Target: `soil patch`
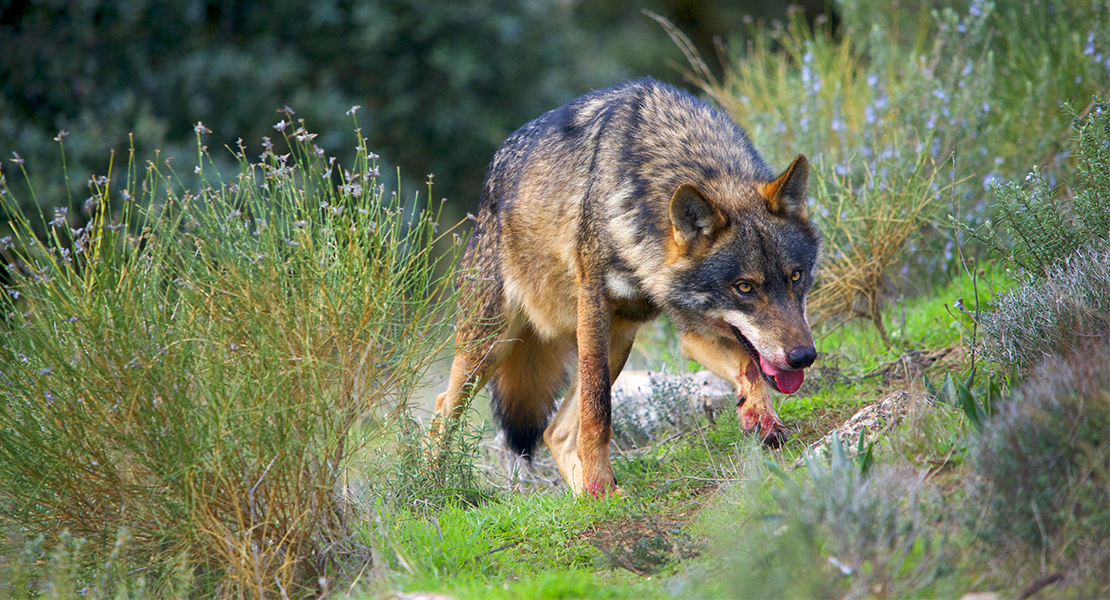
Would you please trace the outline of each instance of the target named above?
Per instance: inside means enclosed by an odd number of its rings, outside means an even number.
[[[642,576],[655,574],[674,562],[698,557],[707,545],[705,541],[693,536],[685,530],[688,519],[656,515],[645,515],[600,523],[584,531],[580,535],[601,552],[613,566],[625,569]]]

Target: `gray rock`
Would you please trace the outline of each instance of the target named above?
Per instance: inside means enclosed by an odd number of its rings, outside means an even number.
[[[712,422],[719,412],[736,405],[736,392],[733,385],[708,371],[680,374],[668,374],[652,371],[623,371],[614,384],[612,395],[613,438],[621,448],[632,448],[650,444],[672,435],[689,431],[697,427],[702,417]]]
[[[860,439],[863,435],[865,445],[886,429],[897,424],[898,420],[912,408],[914,402],[932,403],[931,396],[921,392],[915,392],[912,396],[910,390],[897,390],[885,398],[861,409],[839,427],[808,447],[793,464],[795,468],[803,466],[808,455],[823,461],[828,459],[830,446],[833,442],[834,436],[838,437],[845,450],[846,455],[853,456],[859,447]]]

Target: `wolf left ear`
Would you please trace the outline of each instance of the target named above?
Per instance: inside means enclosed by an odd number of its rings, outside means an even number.
[[[703,239],[711,242],[728,223],[724,215],[714,203],[708,199],[693,184],[681,184],[671,197],[670,210],[675,240],[682,246],[687,248]]]
[[[774,180],[770,182],[760,183],[758,187],[760,193],[766,201],[771,213],[782,216],[793,216],[800,219],[807,219],[807,213],[806,200],[809,168],[807,158],[803,155],[799,154],[785,171]]]

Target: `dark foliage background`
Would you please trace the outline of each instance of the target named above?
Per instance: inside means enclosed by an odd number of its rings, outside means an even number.
[[[54,138],[64,128],[73,205],[82,204],[87,176],[107,173],[109,149],[125,155],[131,134],[140,156],[158,148],[181,161],[174,165],[179,175],[191,174],[188,157],[195,155],[193,127],[200,120],[215,133],[205,140],[214,148],[233,144],[241,136],[252,150],[282,117],[274,110],[291,106],[313,131],[322,133],[316,143],[342,159],[353,152],[345,138],[352,124],[345,111],[360,104],[359,123],[372,148],[419,183],[424,173],[436,173],[436,195],[449,197],[458,214],[475,203],[486,165],[500,141],[521,124],[579,94],[634,76],[650,75],[681,84],[679,74],[667,64],[682,57],[658,26],[640,13],[641,6],[665,15],[690,33],[705,54],[713,56],[713,36],[740,35],[744,14],[770,20],[785,15],[786,3],[769,0],[740,4],[719,0],[646,0],[640,4],[607,0],[542,2],[527,0],[320,0],[314,2],[237,0],[0,0],[0,151],[11,174],[13,151],[25,160],[41,204],[57,206],[66,198],[57,174],[61,155]],[[808,9],[816,17],[824,8],[820,0]]]

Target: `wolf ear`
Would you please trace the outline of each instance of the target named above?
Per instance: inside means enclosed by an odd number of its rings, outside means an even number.
[[[809,167],[807,159],[804,155],[799,154],[785,171],[774,180],[770,182],[760,183],[758,187],[760,193],[765,199],[771,213],[782,216],[792,216],[802,219],[807,219],[807,211],[806,202]]]
[[[675,240],[680,246],[688,247],[704,237],[707,241],[712,241],[727,224],[727,219],[714,203],[708,199],[693,184],[681,184],[673,194],[670,203],[670,210]]]

